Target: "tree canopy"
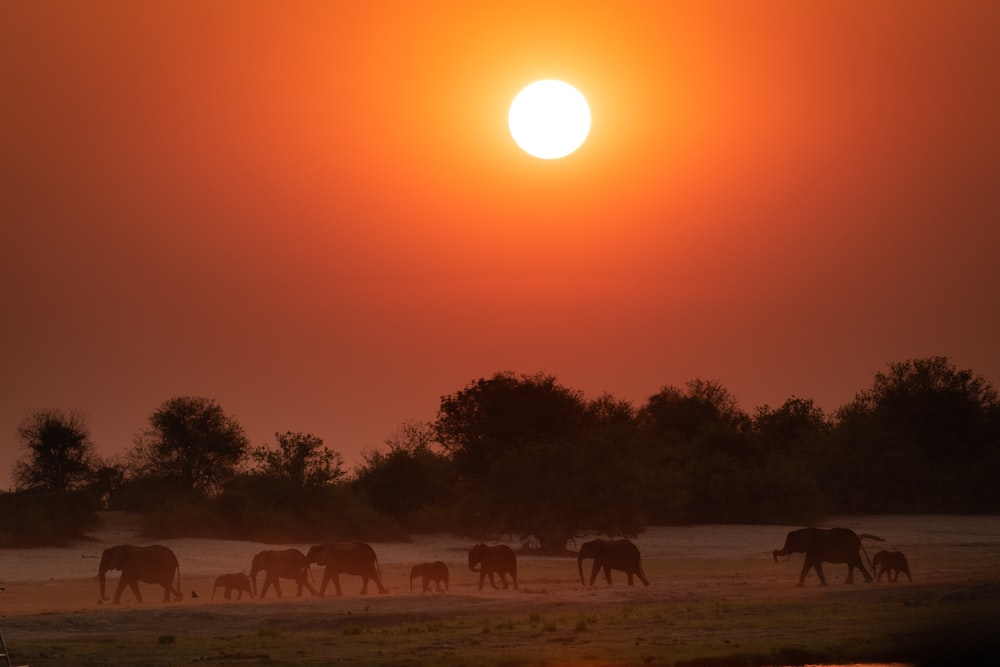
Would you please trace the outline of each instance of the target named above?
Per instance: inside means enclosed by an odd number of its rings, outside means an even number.
[[[25,453],[13,466],[12,476],[18,489],[38,489],[56,492],[78,489],[90,483],[98,466],[95,448],[85,417],[80,413],[46,409],[29,413],[17,430],[19,441]]]
[[[129,458],[135,476],[170,480],[177,483],[182,489],[204,492],[215,491],[235,475],[245,459],[250,445],[242,427],[234,417],[227,415],[217,401],[202,397],[180,396],[166,401],[149,416],[149,427],[136,436]]]
[[[748,414],[717,380],[694,379],[680,387],[666,386],[637,406],[607,394],[591,399],[546,374],[495,373],[442,398],[434,421],[406,423],[378,449],[366,451],[354,472],[344,472],[342,456],[315,435],[290,431],[275,434],[277,447],[250,447],[239,423],[210,398],[180,397],[166,401],[149,417],[149,426],[138,435],[127,467],[97,462],[85,421],[78,415],[43,410],[29,415],[18,434],[27,453],[15,470],[21,492],[0,497],[0,541],[66,539],[66,535],[39,535],[18,519],[26,506],[60,530],[80,530],[87,517],[60,523],[62,508],[108,505],[146,511],[148,533],[161,536],[211,535],[267,541],[370,538],[424,530],[454,532],[485,540],[513,534],[554,553],[582,534],[635,535],[647,524],[717,522],[812,524],[833,513],[949,512],[991,513],[1000,511],[995,485],[1000,469],[1000,400],[989,381],[941,356],[892,363],[850,402],[828,415],[810,399],[791,397],[776,408],[765,405]]]

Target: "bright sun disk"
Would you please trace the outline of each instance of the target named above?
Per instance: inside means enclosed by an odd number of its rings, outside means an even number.
[[[558,159],[570,154],[580,147],[588,135],[591,123],[590,109],[584,96],[573,86],[559,80],[542,80],[529,85],[516,96],[511,105],[508,118],[511,135],[520,148],[532,156],[544,159]]]

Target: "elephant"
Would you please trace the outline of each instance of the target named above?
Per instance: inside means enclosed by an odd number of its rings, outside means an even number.
[[[890,582],[897,582],[900,573],[905,573],[908,578],[908,581],[912,583],[912,578],[906,557],[902,552],[896,551],[886,551],[882,550],[875,554],[872,560],[874,574],[879,582],[882,580],[883,574],[888,574],[888,578]]]
[[[422,577],[422,592],[426,592],[430,590],[429,583],[434,581],[436,590],[440,593],[442,581],[446,590],[448,590],[449,578],[449,571],[447,565],[441,561],[426,563],[421,563],[413,566],[410,575],[410,590],[413,591],[413,580],[417,577]]]
[[[500,575],[504,590],[508,588],[506,574],[510,573],[513,583],[513,589],[518,589],[516,556],[511,548],[505,545],[490,546],[479,544],[470,549],[468,557],[469,569],[475,572],[479,572],[479,590],[483,590],[485,578],[489,576],[491,584],[495,589],[499,589],[494,579],[494,574]],[[476,565],[480,566],[477,571]]]
[[[101,601],[106,601],[106,571],[111,570],[121,570],[121,575],[113,599],[114,604],[119,604],[121,596],[126,586],[131,588],[138,603],[143,602],[138,586],[138,582],[159,584],[164,590],[164,602],[169,601],[172,593],[176,601],[181,601],[179,564],[175,554],[168,548],[162,545],[140,546],[123,544],[104,549],[100,562],[98,575]],[[176,574],[176,587],[174,584]]]
[[[594,585],[599,571],[603,569],[608,585],[612,583],[610,573],[611,569],[626,571],[629,586],[633,585],[633,577],[637,576],[647,587],[649,582],[642,568],[639,550],[630,540],[614,540],[594,539],[583,544],[577,554],[578,567],[581,584],[585,584],[582,564],[585,559],[593,559],[593,565],[589,585]]]
[[[254,593],[251,587],[251,581],[247,574],[241,572],[239,573],[227,574],[219,575],[215,580],[211,599],[214,600],[216,590],[221,587],[224,588],[224,596],[227,600],[231,599],[231,594],[234,590],[238,592],[238,600],[241,600],[244,592],[248,593],[251,598],[255,597]]]
[[[859,569],[867,583],[871,582],[872,578],[862,563],[860,553],[864,551],[861,539],[885,540],[869,533],[859,535],[850,529],[840,528],[825,529],[810,527],[791,531],[787,535],[784,547],[772,553],[775,563],[779,556],[787,556],[796,552],[805,552],[805,560],[800,575],[798,586],[803,586],[808,572],[811,568],[815,569],[822,585],[826,585],[826,580],[821,566],[821,562],[844,563],[848,564],[848,575],[845,583],[854,584],[853,576],[855,568]]]
[[[310,548],[307,557],[308,562],[326,566],[319,594],[324,595],[330,580],[334,583],[337,596],[342,596],[342,591],[339,578],[340,573],[362,576],[363,581],[361,594],[367,594],[369,578],[377,585],[379,593],[384,594],[388,593],[382,582],[375,552],[369,544],[358,542],[351,543],[332,543],[315,545]]]
[[[256,596],[257,588],[257,573],[263,570],[265,574],[265,579],[260,595],[261,600],[265,597],[269,587],[273,585],[278,598],[282,596],[279,579],[293,579],[298,584],[297,595],[301,597],[303,587],[309,590],[312,595],[317,595],[316,591],[309,582],[310,571],[309,562],[301,551],[294,548],[282,550],[267,550],[257,553],[253,558],[249,577],[252,583],[252,594]]]

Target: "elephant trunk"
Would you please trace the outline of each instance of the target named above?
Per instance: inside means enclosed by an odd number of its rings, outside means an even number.
[[[108,600],[106,593],[106,569],[102,567],[99,571],[98,580],[99,578],[100,594],[100,598],[104,601]]]
[[[780,555],[780,551],[776,549],[776,550],[773,551],[773,559],[776,564],[778,561],[778,556]]]
[[[100,597],[102,601],[106,601],[109,599],[106,593],[106,574],[108,570],[112,569],[109,555],[107,552],[103,553],[99,567],[98,577],[100,592]]]

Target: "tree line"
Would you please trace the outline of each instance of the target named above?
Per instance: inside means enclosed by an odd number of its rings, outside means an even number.
[[[63,544],[96,525],[101,508],[142,512],[148,537],[205,536],[275,542],[327,539],[394,539],[413,532],[446,531],[487,540],[510,534],[543,551],[558,552],[583,531],[632,537],[649,525],[715,522],[809,524],[838,513],[997,513],[1000,499],[993,489],[1000,470],[1000,403],[993,385],[972,370],[958,369],[947,357],[928,357],[893,363],[845,405],[828,415],[810,399],[791,397],[778,407],[765,405],[748,414],[719,382],[695,378],[681,387],[666,386],[638,406],[606,394],[590,399],[549,375],[499,372],[443,397],[434,421],[405,423],[379,448],[365,452],[354,470],[345,470],[343,457],[312,433],[276,432],[274,444],[253,446],[238,421],[211,398],[174,396],[156,408],[125,454],[111,461],[98,457],[84,415],[54,409],[29,413],[16,434],[23,453],[11,472],[16,490],[0,495],[0,545]]]

